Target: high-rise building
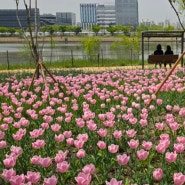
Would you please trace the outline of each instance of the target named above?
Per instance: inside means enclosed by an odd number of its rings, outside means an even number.
[[[107,4],[109,5],[97,5],[97,26],[98,24],[101,28],[101,29],[105,31],[107,27],[112,26],[114,26],[116,24],[115,11],[115,5],[111,5]]]
[[[56,23],[62,25],[72,25],[72,26],[76,25],[76,15],[75,13],[67,12],[57,12],[56,15]]]
[[[41,26],[45,26],[54,25],[56,22],[56,16],[51,14],[42,14],[44,15],[40,15],[40,22]]]
[[[0,11],[0,26],[5,27],[9,27],[13,28],[20,29],[20,26],[17,19],[16,13],[16,9],[3,9],[1,10]],[[24,29],[28,28],[27,17],[27,13],[25,9],[19,9],[18,11],[18,15],[22,28]],[[30,20],[31,26],[35,25],[35,9],[31,9],[30,12]],[[39,9],[37,9],[36,16],[37,23],[38,29],[40,26],[40,14]]]
[[[116,23],[117,25],[132,26],[135,28],[139,27],[138,26],[138,0],[115,0],[116,19]]]
[[[93,3],[95,4],[91,4],[90,3],[86,4],[80,4],[80,14],[81,22],[81,26],[83,30],[91,30],[93,25],[95,25],[97,21],[96,20],[96,10],[97,4]]]

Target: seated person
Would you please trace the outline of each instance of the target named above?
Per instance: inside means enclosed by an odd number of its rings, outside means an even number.
[[[158,44],[155,51],[154,50],[154,55],[163,55],[164,54],[162,49],[161,44]],[[161,64],[159,64],[159,65],[161,69]],[[156,68],[156,65],[155,66]]]
[[[171,50],[171,46],[167,45],[167,48],[165,52],[165,55],[173,55],[173,51]],[[164,63],[164,67],[166,67],[166,63]],[[169,65],[171,69],[171,62]]]

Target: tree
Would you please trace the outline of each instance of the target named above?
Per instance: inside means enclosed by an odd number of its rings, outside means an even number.
[[[0,33],[6,33],[8,30],[6,27],[0,27]]]
[[[99,30],[100,32],[101,27],[98,25],[93,25],[92,27],[92,31],[96,34],[97,37]]]
[[[181,26],[184,31],[185,31],[185,28],[181,20],[180,16],[184,14],[183,13],[185,9],[185,0],[168,0],[174,11],[177,16],[178,19]]]
[[[30,36],[30,39],[28,39],[25,33],[23,28],[18,14],[19,8],[19,2],[20,2],[19,0],[15,0],[16,4],[16,14],[19,25],[22,31],[23,35],[25,39],[28,43],[31,53],[31,55],[35,62],[37,64],[39,60],[39,55],[37,39],[37,25],[35,25],[36,30],[35,28],[36,34],[35,32],[35,37],[33,37],[31,21],[30,20],[31,17],[30,12],[31,11],[30,8],[31,6],[28,7],[28,5],[26,1],[27,0],[23,0],[23,4],[24,4],[27,17],[26,16],[27,20],[27,23]],[[31,5],[31,0],[29,0],[29,5]],[[37,76],[38,78],[39,73],[38,71]]]
[[[79,26],[72,26],[71,29],[74,33],[75,31],[75,35],[78,35],[81,31],[82,33],[82,28]]]
[[[67,29],[66,26],[62,25],[61,24],[58,28],[58,31],[63,33],[62,34],[64,37],[64,33],[65,33]]]
[[[92,60],[93,57],[98,55],[100,49],[100,45],[101,43],[99,39],[93,36],[91,37],[86,38],[88,39],[82,40],[82,46],[84,47],[85,51],[85,52],[87,55],[89,60]]]
[[[117,27],[115,26],[110,26],[106,28],[107,31],[111,33],[112,37],[117,30]]]
[[[128,36],[132,34],[130,32],[134,30],[134,27],[132,26],[121,26],[120,29],[124,34]]]

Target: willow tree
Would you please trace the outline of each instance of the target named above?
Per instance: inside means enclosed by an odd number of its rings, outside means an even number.
[[[181,15],[182,17],[184,15],[185,5],[185,0],[168,0],[175,13],[176,14],[180,24],[183,30],[185,31],[185,28],[181,19]]]

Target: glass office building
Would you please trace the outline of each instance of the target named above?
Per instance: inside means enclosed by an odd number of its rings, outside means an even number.
[[[16,9],[4,9],[0,10],[0,26],[2,27],[6,27],[20,29],[20,26],[17,19],[16,13]],[[25,9],[19,9],[18,12],[18,16],[21,23],[23,29],[24,29],[28,28],[27,19],[27,13]],[[31,9],[30,12],[30,21],[31,25],[35,26],[35,9]],[[40,13],[38,8],[37,11],[37,26],[40,27]]]
[[[137,28],[139,23],[138,22],[138,1],[136,0],[115,0],[116,19],[116,24],[119,25],[132,26],[136,29]]]
[[[67,12],[57,12],[56,15],[56,23],[60,25],[72,25],[72,26],[76,25],[76,15],[75,13]]]
[[[110,26],[114,26],[116,24],[115,11],[115,5],[111,5],[107,4],[109,5],[98,5],[97,8],[97,25],[99,25],[100,26],[102,30],[106,30],[106,28]]]
[[[93,25],[96,25],[97,21],[96,20],[96,10],[97,4],[93,3],[95,4],[90,4],[91,3],[87,4],[80,4],[80,14],[81,22],[81,26],[83,30],[91,30]]]
[[[40,25],[43,26],[48,26],[56,24],[56,16],[51,14],[42,14],[44,15],[40,15]]]

